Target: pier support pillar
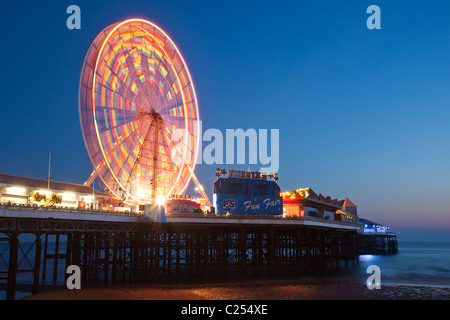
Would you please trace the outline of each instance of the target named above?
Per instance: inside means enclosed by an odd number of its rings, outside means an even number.
[[[36,234],[35,247],[35,255],[34,266],[33,279],[33,283],[32,294],[37,294],[39,289],[40,271],[41,260],[42,242],[41,236],[40,234]]]
[[[12,234],[10,240],[10,252],[8,270],[7,284],[6,293],[6,300],[15,300],[16,283],[18,252],[19,245],[19,241],[16,234]]]

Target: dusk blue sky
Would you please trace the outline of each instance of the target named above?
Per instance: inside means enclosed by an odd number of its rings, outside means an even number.
[[[310,187],[318,193],[341,199],[347,197],[357,204],[360,216],[388,225],[400,231],[410,228],[433,230],[434,238],[450,240],[450,18],[450,1],[360,1],[152,1],[87,1],[26,1],[1,3],[0,18],[2,33],[0,57],[2,62],[1,77],[0,173],[47,178],[48,154],[52,153],[52,176],[54,180],[79,183],[86,181],[92,170],[84,144],[78,114],[78,85],[83,60],[93,38],[108,25],[130,18],[143,18],[156,23],[174,40],[186,60],[195,84],[204,129],[276,129],[280,129],[280,156],[279,183],[282,190]],[[215,169],[233,167],[201,164],[196,169],[197,176],[211,196]],[[81,30],[68,30],[66,8],[73,3],[81,8]],[[368,30],[366,8],[373,3],[381,8],[381,30]],[[406,232],[413,240],[416,233]],[[233,168],[247,170],[248,165]]]

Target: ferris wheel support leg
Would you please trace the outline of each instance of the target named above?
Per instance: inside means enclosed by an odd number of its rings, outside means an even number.
[[[206,203],[210,208],[212,205],[209,198],[206,193],[203,187],[200,183],[190,165],[186,164],[187,167],[191,173],[191,176],[194,182],[202,196],[205,198]]]
[[[84,184],[86,186],[90,186],[94,180],[98,175],[97,170],[94,170],[89,178]]]
[[[94,170],[89,178],[84,184],[85,186],[89,186],[93,183],[94,179],[96,179],[100,170],[102,170],[106,163],[105,164],[105,160],[102,160],[96,168],[94,168]]]

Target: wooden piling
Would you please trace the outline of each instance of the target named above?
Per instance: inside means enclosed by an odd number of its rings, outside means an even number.
[[[36,236],[35,243],[35,255],[34,266],[33,279],[33,283],[32,294],[37,294],[39,290],[40,274],[41,259],[41,255],[42,241],[40,233],[39,233],[34,236]]]
[[[12,234],[10,237],[10,250],[7,281],[6,296],[6,300],[15,300],[16,283],[17,267],[18,257],[19,241],[16,234]]]

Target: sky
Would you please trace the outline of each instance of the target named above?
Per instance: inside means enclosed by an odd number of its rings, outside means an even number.
[[[51,176],[57,181],[84,183],[92,171],[81,130],[78,112],[78,87],[82,63],[91,42],[100,31],[111,24],[131,18],[148,19],[162,28],[178,46],[186,61],[195,85],[203,128],[232,129],[278,129],[280,136],[278,183],[283,191],[308,187],[319,193],[339,199],[349,198],[357,205],[359,216],[390,226],[412,238],[450,239],[450,125],[450,18],[450,2],[429,0],[365,1],[173,1],[89,1],[3,1],[0,13],[0,23],[2,27],[1,59],[0,172],[45,179],[48,174],[48,155],[52,153]],[[211,196],[216,167],[231,169],[231,165],[201,165],[196,166],[196,175]],[[68,30],[66,8],[73,3],[81,8],[81,30]],[[366,25],[367,7],[374,4],[381,8],[381,29],[369,30]],[[259,166],[252,165],[251,171],[259,170]],[[247,170],[249,165],[233,168]],[[194,192],[192,183],[187,193]]]

